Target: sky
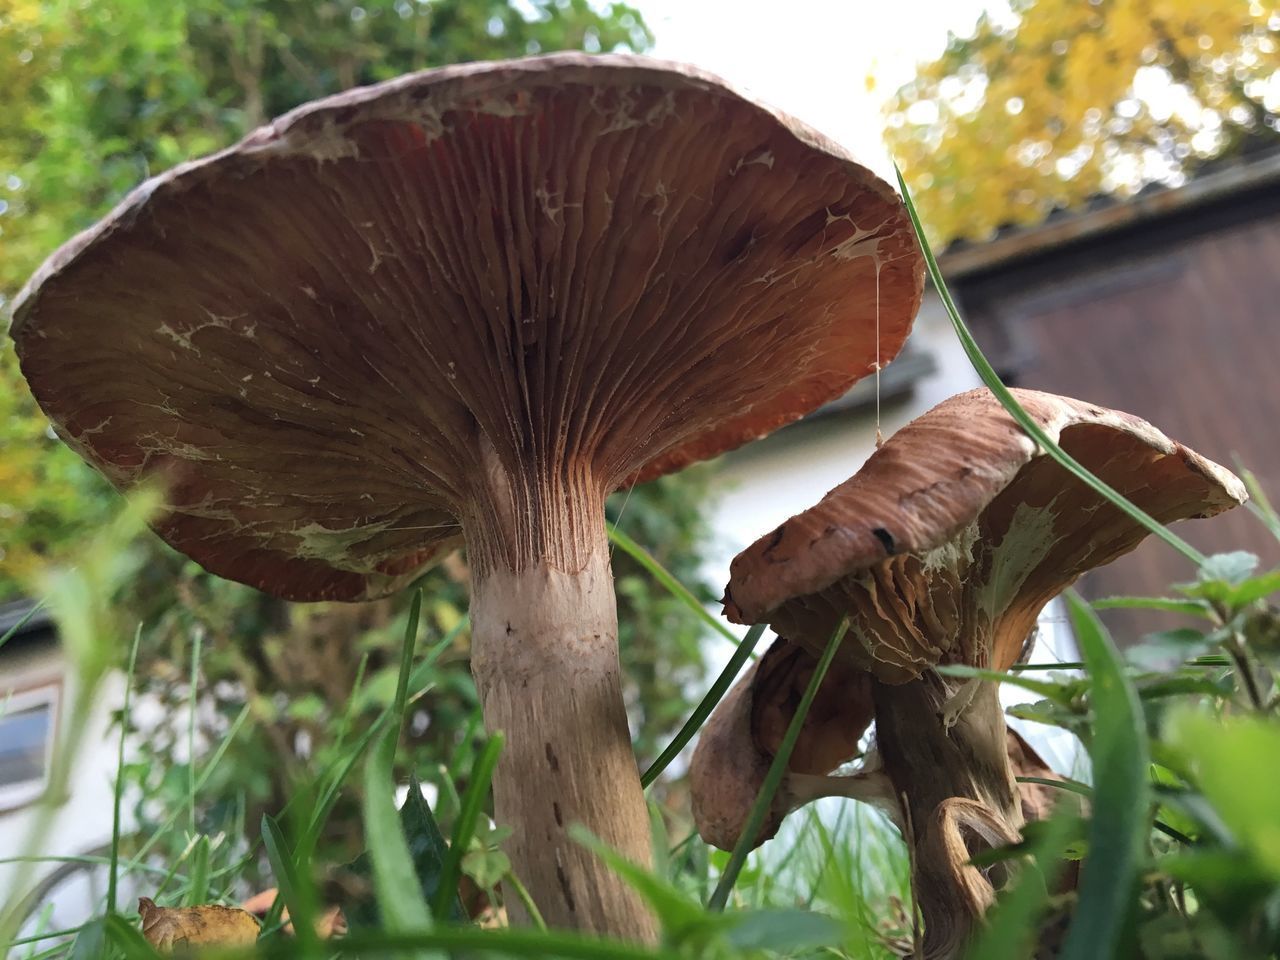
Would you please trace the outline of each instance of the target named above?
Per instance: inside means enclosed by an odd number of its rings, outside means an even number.
[[[880,111],[881,102],[914,75],[916,63],[934,59],[945,46],[948,30],[967,36],[985,7],[1008,11],[1008,5],[992,0],[633,0],[657,38],[652,55],[694,64],[718,74],[761,99],[805,121],[852,151],[855,156],[882,176],[892,179],[892,168],[879,137],[883,122]],[[875,76],[875,88],[868,93],[866,77]]]

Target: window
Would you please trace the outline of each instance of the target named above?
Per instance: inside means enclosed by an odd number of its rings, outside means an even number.
[[[46,787],[53,744],[60,688],[57,683],[0,695],[0,810],[11,809],[31,802],[39,797]]]

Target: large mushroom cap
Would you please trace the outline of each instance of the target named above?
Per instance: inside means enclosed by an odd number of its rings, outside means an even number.
[[[725,611],[737,623],[769,622],[791,638],[819,644],[843,615],[851,616],[851,635],[862,642],[845,646],[884,682],[905,682],[945,655],[1002,669],[1015,661],[1042,605],[1088,570],[1135,548],[1148,531],[1091,490],[1049,457],[1024,433],[991,392],[983,388],[950,398],[903,428],[874,453],[854,477],[829,492],[816,506],[789,520],[734,558]],[[1017,399],[1047,434],[1091,471],[1161,522],[1210,516],[1243,502],[1247,496],[1239,479],[1135,417],[1063,397],[1029,390],[1014,390]],[[984,652],[946,647],[976,642],[979,636],[988,647]]]
[[[922,267],[918,248],[895,192],[831,142],[694,69],[635,57],[556,56],[431,70],[314,102],[256,131],[235,147],[151,179],[134,191],[110,216],[57,251],[17,297],[12,328],[24,374],[61,436],[120,487],[159,472],[170,482],[172,511],[158,526],[164,538],[214,572],[293,599],[354,599],[392,592],[458,536],[460,520],[493,470],[532,478],[547,499],[603,494],[629,480],[649,478],[737,446],[819,407],[897,353],[921,300]]]

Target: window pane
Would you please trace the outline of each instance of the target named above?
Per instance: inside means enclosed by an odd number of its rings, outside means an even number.
[[[50,735],[51,717],[51,704],[43,704],[0,716],[0,787],[44,779],[45,771],[46,743]]]

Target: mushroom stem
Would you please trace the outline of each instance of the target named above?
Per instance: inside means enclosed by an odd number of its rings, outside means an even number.
[[[952,719],[947,709],[955,693],[935,671],[928,671],[915,681],[897,686],[873,681],[878,749],[897,796],[902,797],[915,829],[910,841],[915,846],[913,886],[924,922],[923,960],[947,960],[961,955],[987,901],[974,895],[970,875],[955,868],[954,857],[941,854],[954,848],[954,825],[942,813],[957,809],[957,800],[974,801],[983,811],[987,834],[1017,837],[1022,823],[1019,798],[1008,760],[1005,724],[996,685],[985,681],[973,687],[967,706]]]
[[[655,920],[632,889],[566,832],[572,823],[581,823],[598,838],[633,861],[646,866],[651,862],[649,823],[628,728],[620,681],[615,598],[603,525],[580,570],[565,572],[546,562],[526,565],[518,571],[492,566],[477,577],[473,590],[472,666],[487,729],[504,731],[506,744],[493,779],[497,820],[515,830],[507,847],[515,873],[528,888],[548,924],[645,942],[656,940]],[[506,905],[515,922],[529,922],[514,896]]]

